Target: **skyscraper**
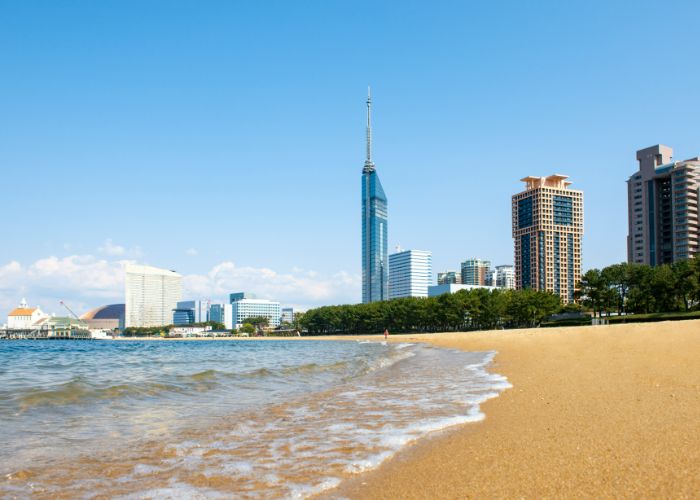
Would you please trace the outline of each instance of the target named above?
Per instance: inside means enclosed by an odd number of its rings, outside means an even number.
[[[632,175],[627,182],[628,186],[628,262],[654,266],[659,264],[670,263],[691,257],[700,250],[700,222],[698,210],[698,204],[700,181],[700,158],[696,157],[683,161],[672,161],[673,149],[663,145],[656,145],[637,151],[636,157],[639,164],[639,171]]]
[[[573,302],[575,288],[581,276],[581,241],[583,233],[583,192],[569,188],[572,182],[566,181],[567,176],[555,174],[547,177],[527,177],[521,180],[526,183],[526,190],[517,194],[512,197],[512,227],[515,250],[515,285],[517,289],[529,288],[550,291],[560,296],[564,303]]]
[[[171,324],[173,317],[173,309],[176,309],[177,303],[181,298],[182,290],[182,276],[176,272],[143,265],[128,264],[126,268],[125,285],[125,327],[140,327],[161,326]]]
[[[430,251],[416,250],[406,250],[402,251],[397,249],[396,253],[389,255],[389,298],[392,299],[404,297],[428,297],[428,288],[431,284],[432,280],[432,255]]]
[[[372,140],[371,133],[371,95],[368,90],[367,106],[366,157],[362,178],[362,299],[363,303],[379,301],[388,299],[388,264],[387,260],[388,240],[388,223],[387,200],[371,157]]]

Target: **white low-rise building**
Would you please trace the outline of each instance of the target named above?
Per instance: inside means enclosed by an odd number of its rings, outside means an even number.
[[[8,314],[7,327],[9,329],[19,329],[23,330],[27,329],[31,329],[37,324],[48,317],[48,314],[44,313],[38,306],[33,308],[28,306],[25,299],[22,299],[22,301],[18,307],[14,309]]]

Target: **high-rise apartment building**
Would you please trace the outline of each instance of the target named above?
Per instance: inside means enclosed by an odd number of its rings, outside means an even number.
[[[231,304],[234,328],[238,328],[244,323],[246,319],[256,317],[264,317],[268,319],[268,325],[271,327],[279,327],[281,318],[281,306],[279,302],[261,299],[246,298],[246,294],[242,293],[235,293],[230,295]]]
[[[529,288],[550,291],[560,296],[564,303],[573,302],[575,288],[581,276],[581,242],[583,234],[583,193],[578,190],[572,190],[567,176],[555,174],[547,177],[527,177],[521,180],[526,183],[526,189],[512,197],[512,228],[515,250],[515,285],[517,289]]]
[[[367,104],[366,155],[362,178],[362,299],[363,303],[385,300],[388,298],[388,263],[387,259],[388,247],[388,220],[387,199],[371,158],[371,96],[368,92]]]
[[[173,271],[142,265],[128,264],[126,268],[125,283],[125,327],[142,327],[161,326],[171,324],[173,317],[173,312],[181,298],[182,292],[182,276]]]
[[[432,280],[432,255],[430,251],[416,250],[403,250],[389,255],[389,298],[392,299],[406,297],[428,297],[428,288],[431,284]]]
[[[461,272],[457,271],[444,271],[446,272],[441,272],[437,274],[437,281],[438,285],[453,284],[461,284],[462,282],[461,276]]]
[[[657,145],[637,151],[636,157],[639,164],[639,171],[632,175],[627,182],[628,186],[628,235],[627,240],[628,262],[644,264],[653,266],[673,262],[691,257],[700,250],[700,223],[698,215],[698,199],[700,195],[700,158],[696,157],[683,161],[672,161],[673,149],[663,145]]]
[[[487,285],[497,287],[495,288],[510,289],[515,289],[515,268],[511,265],[501,265],[496,267],[490,271],[487,280]]]
[[[476,258],[468,259],[461,263],[461,272],[462,284],[478,286],[485,286],[487,283],[487,276],[491,265],[490,261],[483,260]]]

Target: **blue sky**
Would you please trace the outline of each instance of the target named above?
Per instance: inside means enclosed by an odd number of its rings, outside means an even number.
[[[50,2],[0,0],[0,154],[3,242],[0,246],[0,313],[24,297],[56,313],[61,297],[82,309],[121,299],[120,263],[129,260],[175,269],[186,275],[187,295],[216,299],[240,288],[299,306],[360,301],[360,178],[364,157],[364,103],[367,84],[372,85],[374,104],[374,158],[389,201],[389,245],[432,250],[435,271],[455,267],[467,257],[490,258],[495,264],[512,263],[510,196],[521,189],[520,177],[564,172],[585,195],[584,269],[626,259],[626,179],[635,169],[635,150],[658,143],[674,147],[676,160],[700,155],[697,22],[700,6],[693,2],[433,2],[270,2],[80,1]]]

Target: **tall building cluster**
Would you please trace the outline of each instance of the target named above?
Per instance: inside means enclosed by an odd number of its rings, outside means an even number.
[[[479,259],[468,259],[463,262],[459,271],[447,271],[438,273],[438,287],[433,286],[432,253],[426,250],[397,250],[395,254],[388,255],[388,200],[378,176],[376,168],[372,160],[372,123],[371,119],[372,103],[371,96],[369,92],[367,100],[366,149],[366,156],[362,174],[362,299],[363,303],[406,297],[427,297],[435,293],[442,293],[440,286],[446,285],[445,291],[454,291],[460,288],[487,287],[513,288],[515,281],[512,266],[498,266],[492,271],[490,261]]]

